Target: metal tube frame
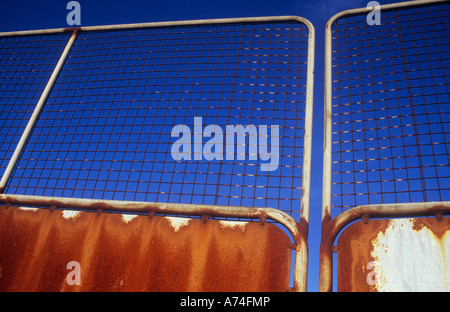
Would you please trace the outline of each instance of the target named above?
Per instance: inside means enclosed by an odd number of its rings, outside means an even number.
[[[421,216],[432,216],[438,214],[450,215],[450,202],[433,202],[398,204],[366,205],[352,208],[342,213],[332,220],[331,215],[331,183],[332,173],[331,169],[332,161],[332,38],[331,27],[340,17],[363,14],[372,11],[374,7],[366,7],[339,12],[329,19],[326,25],[325,32],[325,55],[324,96],[324,136],[323,159],[322,217],[322,225],[320,255],[319,280],[319,291],[326,292],[332,291],[333,262],[332,260],[333,246],[335,240],[339,233],[344,227],[352,222],[364,217],[375,218],[412,217]],[[403,8],[407,8],[439,3],[444,2],[448,2],[448,0],[418,0],[384,5],[379,6],[381,11]]]
[[[308,250],[307,245],[309,217],[312,134],[313,94],[315,42],[315,31],[313,26],[307,19],[296,16],[272,16],[264,17],[213,19],[128,24],[66,28],[10,32],[0,33],[1,37],[54,34],[72,32],[71,36],[24,131],[4,174],[0,183],[0,203],[8,205],[29,205],[41,207],[48,207],[97,210],[107,210],[125,212],[155,212],[153,213],[205,216],[203,215],[222,217],[271,219],[278,222],[287,228],[293,237],[295,249],[294,291],[306,291],[307,285]],[[56,80],[76,37],[79,32],[150,28],[178,26],[263,22],[280,22],[282,21],[294,21],[304,24],[308,29],[307,82],[306,91],[305,125],[302,186],[301,211],[299,223],[283,211],[272,208],[255,208],[223,206],[177,204],[86,199],[2,194],[5,188],[23,149]]]

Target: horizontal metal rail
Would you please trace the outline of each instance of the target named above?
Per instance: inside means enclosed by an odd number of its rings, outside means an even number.
[[[129,29],[152,28],[164,27],[187,26],[195,26],[204,25],[221,24],[244,23],[270,22],[295,21],[305,24],[309,30],[314,32],[314,27],[307,19],[296,16],[269,16],[265,17],[230,18],[216,19],[205,19],[197,20],[177,21],[157,22],[143,23],[121,24],[113,25],[91,26],[64,28],[59,28],[39,30],[15,31],[0,33],[0,37],[35,35],[51,34],[72,32],[77,29],[80,31],[101,31],[120,30]]]
[[[144,213],[151,212],[163,214],[169,214],[191,216],[201,216],[228,217],[256,219],[261,218],[273,220],[278,222],[287,228],[292,235],[295,242],[297,243],[300,232],[297,222],[290,216],[284,212],[274,208],[257,208],[247,207],[217,206],[186,204],[149,202],[109,200],[104,200],[77,198],[39,196],[8,194],[0,194],[0,203],[4,204],[30,206],[37,207],[48,207],[92,210],[113,211],[127,213]]]
[[[387,10],[404,8],[411,7],[417,7],[423,5],[435,4],[442,2],[447,2],[450,0],[416,0],[412,1],[409,1],[380,5],[380,10],[387,11]],[[346,10],[338,13],[331,17],[327,23],[326,29],[331,29],[332,24],[341,17],[345,16],[349,16],[356,15],[369,12],[373,10],[373,7],[362,7],[364,8],[359,8]]]
[[[437,216],[442,215],[450,215],[450,201],[446,201],[444,202],[429,202],[413,203],[368,205],[358,206],[345,211],[332,220],[329,224],[330,230],[328,239],[334,241],[337,236],[342,229],[352,222],[360,219],[371,218],[404,218],[413,216],[416,217]]]

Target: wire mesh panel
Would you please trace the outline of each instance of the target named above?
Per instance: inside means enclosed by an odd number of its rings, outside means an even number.
[[[279,208],[299,220],[301,204],[308,44],[308,27],[296,21],[284,21],[157,27],[100,31],[83,31],[79,33],[9,182],[5,193],[103,199]]]
[[[441,201],[450,201],[450,87],[450,4],[445,2],[413,7],[381,11],[380,25],[368,25],[366,19],[367,13],[348,15],[338,18],[331,28],[332,40],[332,147],[331,210],[334,215],[357,205]]]
[[[48,36],[30,36],[0,37],[0,178],[5,170],[17,144],[38,101],[70,35],[68,34],[56,34]]]

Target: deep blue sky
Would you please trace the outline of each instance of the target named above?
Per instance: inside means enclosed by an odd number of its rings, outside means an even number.
[[[327,20],[335,14],[343,10],[361,7],[365,7],[369,1],[363,0],[337,1],[323,0],[306,1],[298,0],[230,0],[224,1],[214,0],[182,1],[178,0],[150,1],[129,0],[125,1],[107,0],[81,1],[81,26],[103,25],[148,22],[241,17],[286,15],[295,15],[303,17],[312,22],[316,31],[316,49],[313,136],[312,188],[311,197],[309,247],[310,256],[309,261],[309,281],[308,289],[315,292],[318,288],[318,274],[321,208],[323,125],[323,96],[324,30]],[[3,0],[0,7],[0,32],[26,30],[69,27],[66,22],[66,17],[69,12],[66,8],[68,1],[43,0],[31,1]],[[381,5],[396,1],[380,1]]]

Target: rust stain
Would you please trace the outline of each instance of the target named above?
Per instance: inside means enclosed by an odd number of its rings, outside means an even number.
[[[291,254],[289,237],[278,227],[269,223],[220,221],[162,217],[142,215],[124,218],[121,214],[88,212],[70,213],[66,211],[45,209],[27,210],[14,207],[0,207],[0,291],[285,291],[289,286]],[[65,266],[73,260],[80,263],[81,285],[69,285],[66,280],[69,271]]]
[[[337,244],[338,248],[337,267],[337,289],[342,292],[359,291],[365,292],[374,290],[374,286],[367,283],[367,277],[370,273],[371,269],[367,269],[367,264],[373,260],[370,255],[372,248],[371,240],[375,239],[380,232],[384,232],[388,225],[389,220],[369,220],[366,224],[362,221],[357,222],[352,224],[345,229],[339,237]]]
[[[68,28],[64,28],[63,31],[66,32],[70,32],[77,33],[81,31],[81,28],[79,27],[70,27]]]
[[[319,280],[319,291],[324,292],[332,292],[332,268],[333,264],[332,253],[332,249],[334,238],[332,234],[332,230],[333,228],[330,213],[326,210],[322,217],[321,236],[321,241],[319,253],[320,253]]]
[[[338,291],[348,292],[349,291],[378,291],[377,282],[371,284],[369,279],[375,276],[374,266],[367,264],[372,263],[376,266],[374,262],[374,243],[378,244],[377,249],[381,248],[388,252],[388,249],[394,247],[383,244],[379,245],[378,238],[385,235],[391,224],[391,220],[387,219],[372,220],[365,223],[361,221],[352,224],[346,228],[338,238],[338,252],[337,263]],[[438,218],[430,217],[428,218],[417,218],[403,219],[397,220],[409,220],[412,224],[411,229],[416,232],[426,229],[434,235],[435,239],[430,240],[433,245],[436,242],[442,245],[441,250],[443,254],[444,252],[443,239],[450,229],[450,218]],[[418,268],[407,268],[408,259],[403,263],[399,263],[403,260],[398,259],[398,269],[402,271],[402,276],[414,276],[413,270]],[[399,244],[403,243],[408,245],[405,250],[415,248],[415,243],[411,240],[409,235],[406,242],[400,238],[395,238]],[[444,253],[441,260],[439,258],[437,262],[443,262],[444,272],[447,266]],[[397,276],[388,276],[382,278],[392,280],[398,278]],[[402,228],[396,233],[402,233]],[[413,277],[410,281],[414,281]]]

